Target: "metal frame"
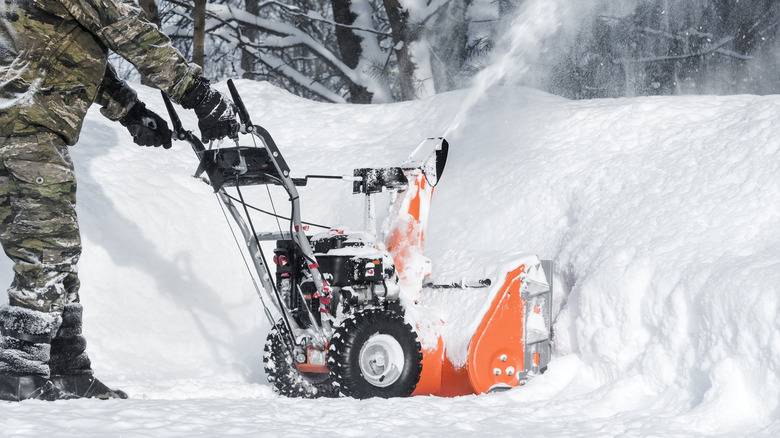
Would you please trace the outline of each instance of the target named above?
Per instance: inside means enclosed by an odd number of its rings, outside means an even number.
[[[233,84],[228,82],[234,102],[238,103],[241,122],[241,133],[249,135],[260,140],[263,146],[253,146],[267,150],[267,158],[272,164],[278,175],[267,174],[269,178],[283,187],[288,194],[291,205],[291,227],[289,235],[258,234],[255,230],[246,204],[241,196],[239,178],[248,172],[247,163],[242,154],[242,150],[251,150],[255,148],[241,148],[236,137],[236,148],[220,148],[216,151],[230,151],[239,156],[239,162],[235,166],[229,165],[236,180],[236,186],[244,212],[244,216],[225,190],[224,186],[213,186],[217,197],[225,207],[242,234],[254,267],[264,290],[274,307],[282,317],[290,335],[290,346],[294,351],[307,346],[326,348],[328,336],[332,333],[332,325],[324,311],[321,325],[316,324],[314,316],[308,308],[309,315],[312,325],[312,329],[304,329],[297,324],[290,311],[285,305],[272,279],[272,274],[264,257],[261,247],[261,242],[277,237],[290,238],[297,246],[307,261],[307,268],[320,296],[330,296],[330,290],[320,271],[312,248],[304,231],[300,211],[299,195],[284,158],[270,135],[264,128],[252,124]],[[213,163],[206,162],[208,149],[192,132],[184,129],[170,99],[162,92],[163,99],[172,121],[174,138],[190,143],[199,160],[199,166],[195,176],[197,177]],[[256,291],[263,305],[265,313],[272,325],[276,322],[268,309],[263,291],[255,284]]]
[[[304,230],[300,213],[300,203],[298,191],[290,176],[288,168],[281,154],[267,131],[260,126],[254,125],[250,132],[254,137],[259,138],[263,146],[269,153],[270,160],[281,177],[279,181],[290,197],[291,207],[291,228],[290,233],[270,234],[259,235],[253,228],[247,212],[245,210],[246,220],[239,209],[225,191],[224,187],[220,187],[216,193],[218,197],[225,206],[233,219],[238,225],[246,244],[254,266],[259,276],[261,284],[266,292],[273,291],[275,295],[271,301],[276,309],[284,318],[292,336],[296,337],[305,331],[295,321],[290,312],[283,303],[274,284],[271,280],[271,273],[260,249],[260,242],[280,237],[289,238],[294,241],[308,262],[307,268],[317,289],[321,296],[329,295],[328,285],[323,278],[312,249]],[[324,347],[332,327],[327,317],[323,317],[321,327],[313,323],[314,334],[312,338],[315,346]],[[257,293],[263,299],[262,292],[258,288]]]

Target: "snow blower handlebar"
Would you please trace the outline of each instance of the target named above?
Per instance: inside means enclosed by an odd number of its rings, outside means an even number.
[[[251,121],[249,114],[231,78],[227,82],[228,88],[234,103],[236,105],[240,123],[244,133],[250,133],[254,130],[254,126]]]
[[[161,94],[170,118],[172,123],[172,138],[176,140],[186,141],[190,143],[199,158],[201,157],[203,151],[205,151],[205,147],[201,141],[192,132],[185,129],[169,97],[165,93],[161,91]]]
[[[309,271],[320,298],[320,312],[327,314],[329,310],[326,304],[330,299],[331,291],[330,287],[323,277],[318,264],[314,256],[314,251],[305,233],[300,212],[300,199],[293,180],[290,175],[290,170],[278,147],[268,131],[259,125],[253,125],[248,112],[238,92],[232,79],[228,79],[227,83],[231,96],[237,108],[240,122],[244,131],[260,139],[269,155],[269,160],[275,169],[282,185],[288,193],[291,204],[291,228],[290,233],[294,241],[307,261]],[[331,332],[331,326],[327,318],[322,318],[322,325],[326,332]]]
[[[270,299],[276,309],[283,316],[294,345],[296,336],[302,331],[295,323],[289,312],[282,303],[279,293],[272,281],[268,267],[263,257],[259,239],[243,200],[245,218],[224,190],[224,186],[235,186],[238,190],[241,186],[270,183],[281,185],[287,191],[291,205],[291,218],[290,235],[307,260],[308,269],[319,295],[325,298],[330,297],[330,287],[323,278],[304,230],[300,213],[300,202],[295,182],[290,176],[290,169],[270,134],[262,127],[251,124],[251,119],[233,83],[230,79],[228,85],[242,124],[242,133],[249,134],[253,139],[260,138],[261,145],[206,149],[202,142],[190,131],[185,129],[169,98],[163,92],[163,98],[173,125],[173,139],[189,141],[199,160],[199,166],[195,176],[199,176],[205,171],[215,192],[237,224],[252,255],[252,259],[264,290],[276,299]],[[322,328],[317,327],[316,333],[312,333],[315,344],[325,345],[326,335],[333,331],[327,318],[322,318]],[[321,306],[320,312],[328,313],[328,309]],[[261,300],[263,296],[258,289]]]

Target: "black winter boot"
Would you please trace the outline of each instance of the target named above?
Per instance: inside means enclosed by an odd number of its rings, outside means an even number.
[[[0,374],[0,400],[7,401],[20,401],[30,399],[34,399],[48,401],[76,399],[81,397],[62,390],[56,387],[48,378],[40,376],[16,376],[4,374]]]
[[[83,397],[105,399],[117,398],[125,399],[129,396],[121,390],[111,389],[94,377],[91,367],[91,362],[86,352],[86,341],[82,333],[82,323],[83,307],[78,303],[65,305],[62,315],[62,322],[56,335],[51,344],[51,380],[57,388]]]
[[[0,376],[0,400],[9,401],[19,401],[28,399],[53,400],[79,398],[74,395],[55,387],[49,379],[50,342],[52,334],[60,324],[59,316],[19,307],[5,305],[0,308]]]

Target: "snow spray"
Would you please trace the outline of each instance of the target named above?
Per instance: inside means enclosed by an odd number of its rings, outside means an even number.
[[[448,137],[457,132],[460,128],[472,107],[478,102],[488,89],[499,83],[516,82],[526,75],[540,55],[544,50],[544,42],[558,31],[571,7],[563,4],[562,0],[532,0],[524,2],[517,15],[511,22],[505,34],[499,41],[493,62],[476,75],[470,91],[453,121],[447,129],[444,136]]]

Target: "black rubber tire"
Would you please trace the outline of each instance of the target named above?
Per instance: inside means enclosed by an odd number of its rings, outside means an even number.
[[[421,347],[414,330],[397,313],[376,309],[370,309],[358,313],[345,320],[335,331],[330,343],[328,365],[334,380],[340,391],[344,395],[360,399],[375,397],[387,398],[396,397],[407,397],[411,395],[419,381],[422,368],[422,358]],[[379,387],[363,374],[360,363],[362,350],[372,339],[376,335],[388,335],[394,339],[403,355],[400,373],[391,384],[383,383]]]
[[[285,340],[289,339],[286,328],[280,321],[271,330],[267,338],[264,350],[264,366],[268,380],[279,394],[288,397],[314,398],[323,397],[337,397],[339,393],[338,388],[334,386],[331,374],[311,373],[301,372],[294,364],[289,350],[285,344]]]

